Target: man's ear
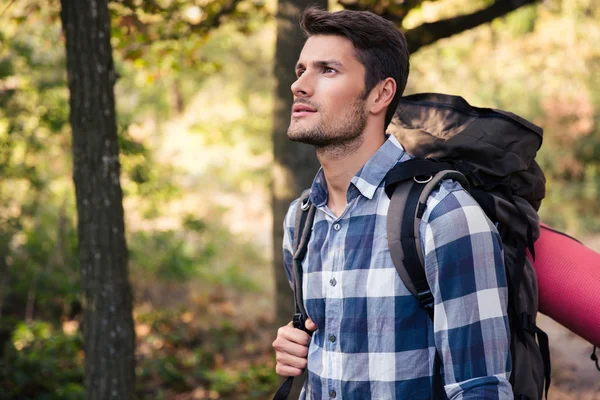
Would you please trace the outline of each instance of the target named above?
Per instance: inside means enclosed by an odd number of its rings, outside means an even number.
[[[396,83],[394,79],[389,77],[384,80],[378,83],[373,89],[370,96],[370,107],[369,111],[374,114],[378,114],[386,110],[389,105],[393,99],[396,92]]]

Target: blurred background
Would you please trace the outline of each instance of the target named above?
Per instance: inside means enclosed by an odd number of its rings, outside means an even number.
[[[289,320],[292,297],[282,274],[279,257],[282,211],[313,178],[316,166],[311,150],[288,146],[286,136],[294,66],[302,41],[289,19],[310,3],[269,0],[122,0],[107,3],[111,22],[110,38],[117,77],[115,88],[117,127],[136,345],[135,392],[139,399],[268,399],[277,387],[271,343],[281,322]],[[65,42],[58,1],[1,1],[0,6],[0,399],[82,399],[85,392],[80,263],[77,251],[77,210],[74,186]],[[595,0],[500,1],[481,0],[394,1],[362,0],[324,3],[330,9],[369,9],[394,21],[408,36],[412,52],[407,94],[431,91],[461,95],[473,105],[505,109],[543,126],[546,138],[537,158],[547,177],[547,196],[539,213],[543,221],[575,236],[600,252],[600,6]],[[540,325],[550,332],[553,367],[552,399],[600,399],[600,374],[590,361],[591,345],[543,316]]]

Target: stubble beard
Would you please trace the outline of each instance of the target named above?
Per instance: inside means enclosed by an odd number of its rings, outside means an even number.
[[[292,121],[287,133],[290,140],[315,146],[318,156],[325,156],[338,158],[352,153],[362,145],[364,139],[363,133],[367,123],[367,116],[365,112],[365,100],[359,98],[354,101],[336,121],[329,122],[327,118],[322,117],[316,125],[309,128],[303,127],[296,122]]]

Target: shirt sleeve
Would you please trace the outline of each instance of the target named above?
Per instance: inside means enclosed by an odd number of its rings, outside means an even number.
[[[456,183],[444,181],[439,191],[431,197],[420,228],[422,233],[426,275],[435,300],[434,317],[434,337],[437,350],[441,357],[446,393],[449,399],[513,399],[512,389],[508,380],[511,372],[510,343],[510,333],[507,312],[508,293],[501,240],[497,230],[474,199]]]
[[[293,256],[294,225],[295,221],[295,216],[297,208],[297,202],[300,200],[295,200],[290,206],[284,219],[283,228],[283,242],[282,246],[283,254],[283,266],[287,276],[288,281],[293,291],[294,286],[292,280]]]

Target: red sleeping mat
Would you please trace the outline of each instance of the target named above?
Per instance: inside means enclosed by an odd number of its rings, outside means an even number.
[[[600,346],[600,255],[577,241],[542,224],[540,236],[535,245],[536,258],[534,264],[538,278],[539,288],[539,311],[553,319],[573,332],[589,341],[595,345]]]

